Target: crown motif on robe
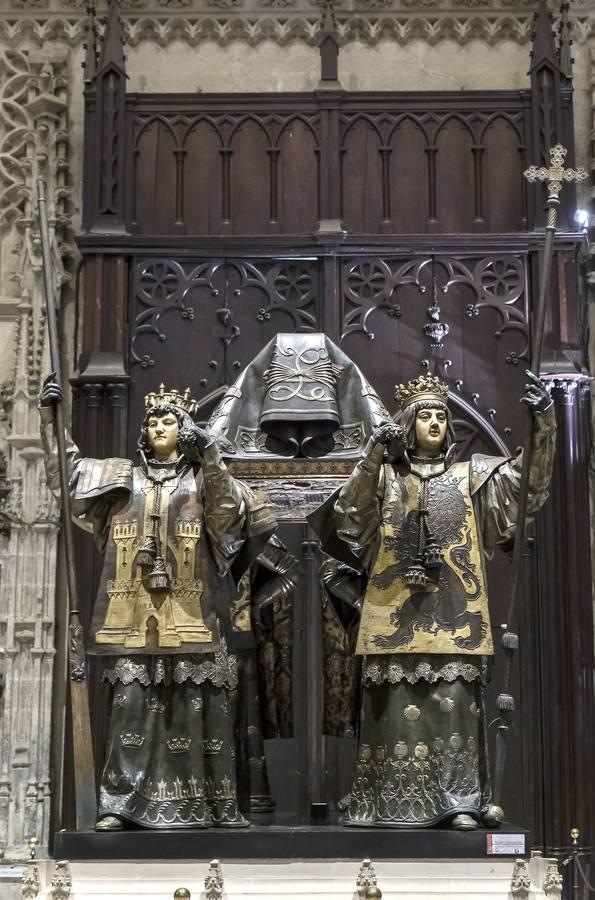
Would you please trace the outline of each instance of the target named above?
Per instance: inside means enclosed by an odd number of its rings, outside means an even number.
[[[192,399],[189,386],[182,395],[176,388],[166,390],[164,384],[161,382],[158,392],[151,392],[145,396],[145,408],[149,409],[153,407],[162,407],[168,405],[172,405],[186,411],[190,416],[194,416],[198,409],[198,402]]]
[[[172,753],[176,753],[187,752],[190,748],[192,740],[190,737],[180,737],[173,737],[166,742],[167,746]]]
[[[138,748],[142,746],[145,740],[144,736],[134,733],[122,733],[120,737],[122,745],[128,747],[134,747]]]
[[[395,387],[395,399],[403,409],[414,403],[421,401],[430,401],[439,402],[442,404],[447,404],[449,390],[448,385],[441,381],[438,377],[429,375],[422,375],[415,380],[409,381],[407,385],[400,384]]]

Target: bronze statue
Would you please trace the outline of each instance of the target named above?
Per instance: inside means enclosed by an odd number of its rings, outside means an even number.
[[[103,570],[93,616],[90,653],[105,656],[104,678],[113,686],[111,721],[104,769],[101,779],[97,830],[121,829],[125,821],[151,828],[222,826],[236,827],[248,824],[237,808],[235,753],[230,695],[237,685],[237,661],[226,645],[231,633],[231,610],[235,593],[231,572],[237,582],[250,561],[257,556],[275,527],[264,501],[229,474],[213,436],[192,422],[197,407],[188,390],[183,394],[161,388],[145,398],[146,412],[139,440],[139,465],[125,459],[88,459],[70,442],[68,452],[73,515],[80,526],[93,533],[100,549],[105,550]],[[51,376],[44,384],[40,398],[41,427],[49,486],[56,490],[58,477],[52,429],[52,405],[61,399],[62,391]]]
[[[293,699],[292,694],[293,672],[293,606],[299,575],[296,559],[277,536],[273,535],[240,581],[238,596],[232,607],[232,621],[238,666],[236,733],[236,774],[240,810],[251,816],[273,813],[275,806],[270,787],[264,745],[264,739],[293,738]]]
[[[344,821],[346,825],[401,826],[429,826],[448,820],[454,829],[471,830],[481,821],[493,827],[503,819],[503,810],[491,803],[482,694],[487,657],[493,653],[488,607],[485,559],[514,534],[521,460],[474,454],[469,462],[455,462],[455,449],[447,386],[433,376],[423,376],[395,390],[401,409],[396,421],[379,426],[374,432],[350,478],[311,520],[328,553],[362,571],[367,577],[355,652],[363,657],[361,710],[357,764]],[[556,430],[553,406],[542,382],[530,373],[524,399],[535,417],[529,512],[534,513],[545,501],[552,471]]]

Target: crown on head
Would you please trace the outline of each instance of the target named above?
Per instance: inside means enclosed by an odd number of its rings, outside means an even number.
[[[427,400],[432,401],[437,401],[444,404],[447,403],[449,390],[447,385],[440,381],[439,377],[428,375],[421,375],[416,380],[409,381],[407,385],[400,384],[395,387],[395,399],[403,409],[414,403]]]
[[[148,409],[152,407],[162,407],[168,405],[172,405],[186,411],[191,417],[198,411],[198,402],[192,399],[189,386],[182,395],[177,389],[166,390],[164,384],[161,382],[158,392],[151,392],[145,396],[145,408]]]

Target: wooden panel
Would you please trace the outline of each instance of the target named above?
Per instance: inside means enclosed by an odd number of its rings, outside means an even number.
[[[472,151],[473,135],[468,125],[462,122],[459,118],[451,117],[445,123],[436,136],[436,211],[440,232],[473,232],[475,209],[474,164]]]
[[[264,234],[270,231],[271,209],[271,157],[268,137],[261,124],[252,119],[247,119],[237,129],[232,137],[230,145],[232,149],[230,164],[231,168],[231,215],[232,229],[234,234]]]
[[[147,234],[168,234],[173,232],[176,216],[176,160],[174,151],[177,144],[176,138],[168,123],[160,119],[154,119],[145,126],[138,137],[135,150],[136,167],[135,174],[136,193],[135,216],[139,232]]]
[[[284,233],[301,233],[315,230],[318,218],[318,158],[316,137],[311,127],[299,119],[294,119],[285,126],[279,138],[278,187],[277,219],[279,224],[279,230]]]
[[[427,232],[428,206],[428,187],[427,168],[428,160],[426,151],[427,143],[426,136],[419,123],[412,118],[407,117],[401,120],[393,132],[391,141],[390,172],[390,218],[393,224],[393,231],[403,234]]]
[[[149,95],[126,98],[131,134],[131,155],[136,171],[128,215],[135,229],[145,234],[245,235],[258,234],[310,234],[320,219],[343,219],[346,230],[360,234],[519,230],[527,226],[521,173],[530,149],[526,134],[528,93],[404,94],[389,93],[276,95],[273,110],[270,95],[181,95]]]
[[[381,140],[380,135],[367,119],[361,118],[353,123],[343,138],[341,165],[342,215],[344,226],[348,231],[377,233],[381,232],[382,208],[382,165],[380,152]]]
[[[222,178],[223,171],[222,146],[221,136],[211,123],[201,119],[189,129],[185,142],[184,185],[184,219],[186,233],[201,235],[222,233],[223,207]]]
[[[524,208],[524,201],[526,190],[526,182],[522,174],[522,141],[517,129],[506,116],[496,116],[488,125],[482,137],[482,144],[484,151],[483,181],[486,200],[486,217],[490,231],[501,232],[526,229],[526,214]]]

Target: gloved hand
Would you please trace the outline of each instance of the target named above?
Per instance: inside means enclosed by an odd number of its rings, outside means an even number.
[[[56,379],[56,373],[52,372],[44,381],[39,396],[39,407],[52,407],[63,401],[63,391]]]
[[[552,404],[552,400],[543,381],[536,375],[527,368],[526,375],[531,381],[524,386],[525,396],[521,397],[521,402],[526,403],[533,413],[536,412],[544,413]]]
[[[382,424],[373,431],[364,450],[364,456],[368,456],[380,445],[387,447],[391,460],[396,461],[402,459],[405,453],[405,433],[402,427],[393,422],[388,422]]]
[[[178,432],[178,445],[180,450],[187,459],[192,462],[201,461],[205,450],[215,442],[213,436],[208,432],[195,424],[189,415],[184,414],[182,423]]]

